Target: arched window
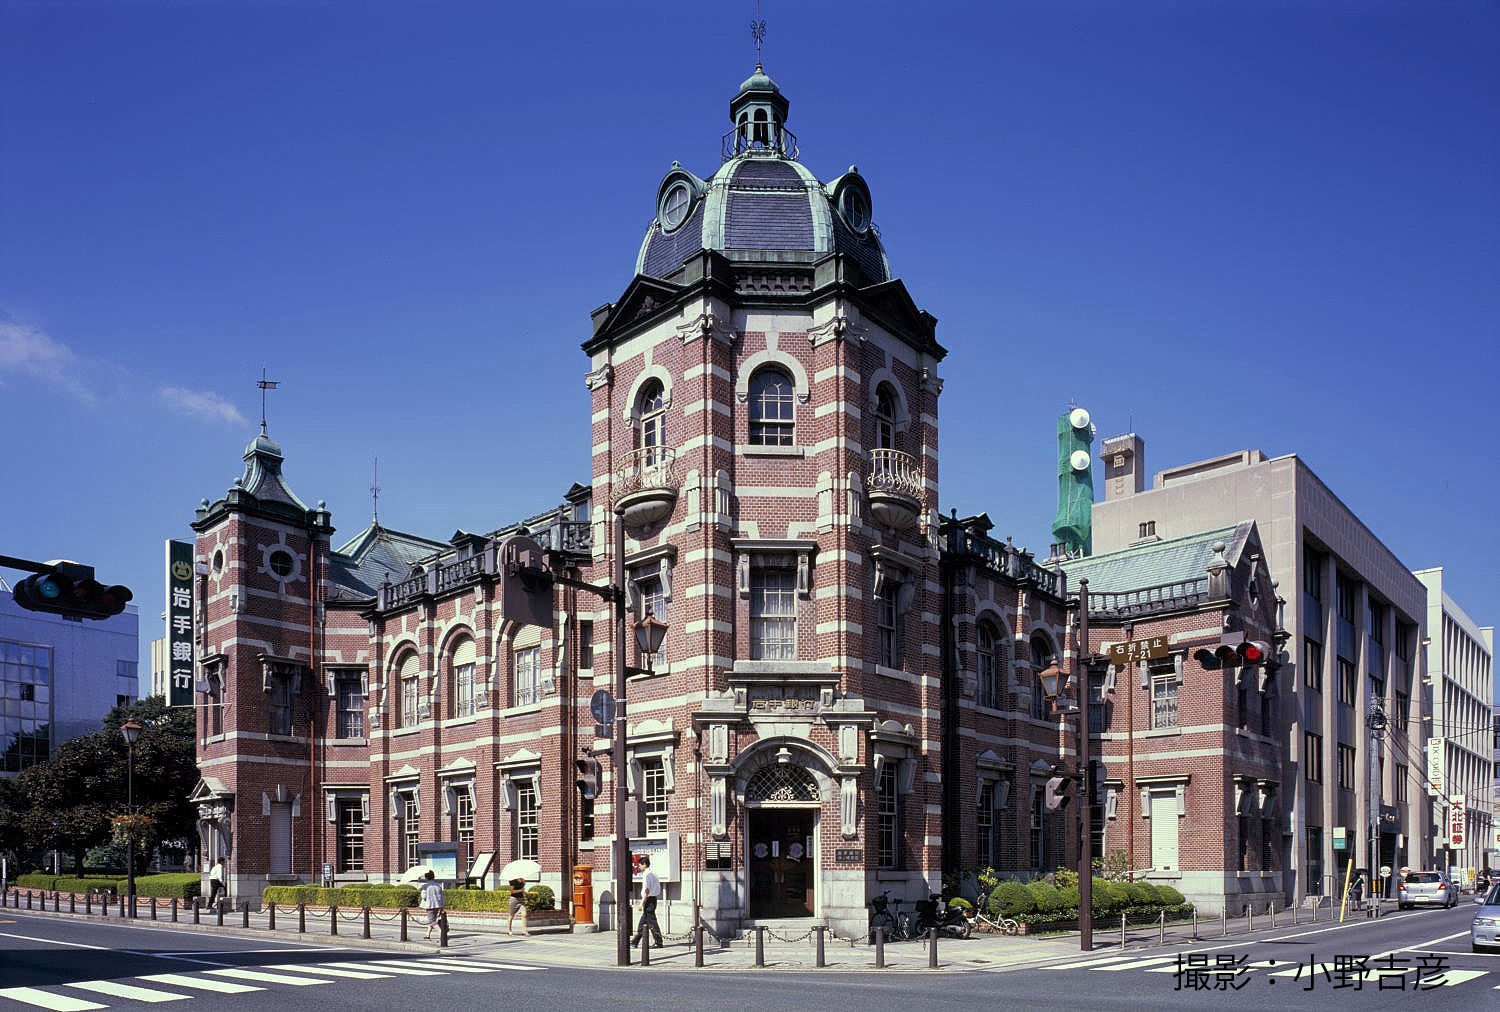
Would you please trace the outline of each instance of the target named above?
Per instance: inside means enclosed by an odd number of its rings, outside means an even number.
[[[415,727],[419,721],[419,685],[420,665],[418,657],[415,653],[409,653],[403,657],[398,667],[397,684],[398,695],[397,706],[397,727]]]
[[[895,421],[897,412],[895,394],[889,384],[881,384],[877,391],[877,398],[875,414],[875,449],[896,449]]]
[[[465,636],[454,645],[450,659],[450,716],[456,717],[471,716],[478,710],[478,704],[476,651],[474,641]]]
[[[651,466],[658,463],[658,454],[651,452],[665,446],[665,392],[661,381],[652,379],[643,386],[638,396],[636,413],[639,422],[638,445],[644,451],[642,465]]]
[[[752,777],[746,787],[745,796],[747,802],[816,802],[819,798],[816,781],[806,769],[795,763],[777,763],[764,767]]]
[[[1031,637],[1030,646],[1033,673],[1032,678],[1032,716],[1041,719],[1054,719],[1054,715],[1044,693],[1040,673],[1052,663],[1056,653],[1045,636],[1038,634]]]
[[[752,377],[749,386],[750,426],[750,443],[754,445],[789,446],[793,444],[795,431],[794,390],[792,381],[786,373],[775,367],[758,370]]]
[[[754,116],[755,123],[754,130],[754,139],[757,144],[763,146],[769,145],[770,140],[768,118],[766,109],[756,109]]]
[[[979,706],[998,709],[1000,692],[1000,675],[1003,649],[994,626],[988,622],[980,622],[977,632],[977,684],[976,701]]]
[[[748,126],[749,120],[748,113],[742,112],[738,118],[738,131],[739,137],[742,143],[747,143],[749,139],[749,130]]]

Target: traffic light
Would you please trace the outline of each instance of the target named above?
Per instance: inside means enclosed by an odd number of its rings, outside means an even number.
[[[1238,645],[1237,651],[1239,661],[1243,664],[1249,665],[1262,664],[1271,658],[1271,648],[1269,644],[1263,641],[1247,640]]]
[[[599,761],[590,755],[575,760],[576,772],[576,783],[581,795],[584,799],[591,800],[597,797],[600,784],[601,770]]]
[[[1239,661],[1239,655],[1234,647],[1227,645],[1221,644],[1211,648],[1207,647],[1196,650],[1193,654],[1194,659],[1206,670],[1218,670],[1223,667],[1236,665]]]
[[[28,610],[51,613],[80,618],[105,619],[120,614],[133,596],[128,588],[118,585],[106,586],[95,580],[93,567],[67,561],[54,561],[46,564],[47,568],[20,581],[14,588],[14,599],[19,606]]]
[[[1059,773],[1050,778],[1046,784],[1046,790],[1045,803],[1048,810],[1055,811],[1064,808],[1071,799],[1070,791],[1072,786],[1072,778]]]

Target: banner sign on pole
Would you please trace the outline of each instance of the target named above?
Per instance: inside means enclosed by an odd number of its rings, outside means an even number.
[[[1445,770],[1444,755],[1445,740],[1441,738],[1430,738],[1427,743],[1427,768],[1428,792],[1432,795],[1441,795],[1444,791],[1444,774]]]
[[[168,654],[167,705],[172,706],[192,706],[194,687],[193,543],[167,540],[167,624]]]
[[[1458,849],[1466,846],[1466,794],[1454,794],[1449,796],[1449,814],[1448,841],[1451,848]]]

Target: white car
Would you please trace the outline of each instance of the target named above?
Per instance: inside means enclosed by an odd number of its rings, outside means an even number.
[[[1428,904],[1451,908],[1457,904],[1458,891],[1442,872],[1436,870],[1411,871],[1401,877],[1398,888],[1398,908],[1403,910],[1418,904]]]
[[[1500,884],[1490,887],[1488,895],[1483,898],[1471,926],[1471,939],[1473,950],[1479,952],[1491,947],[1500,946]]]

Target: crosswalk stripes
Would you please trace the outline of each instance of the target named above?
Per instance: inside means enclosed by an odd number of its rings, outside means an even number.
[[[1093,968],[1102,971],[1121,971],[1135,969],[1141,969],[1165,963],[1175,962],[1177,957],[1175,954],[1171,956],[1142,959],[1133,959],[1127,962],[1119,964],[1098,966]]]
[[[69,989],[135,1002],[158,1003],[186,1000],[200,996],[193,992],[209,992],[216,996],[263,991],[270,984],[301,986],[334,983],[336,979],[381,980],[400,975],[429,976],[463,973],[492,973],[510,970],[540,970],[541,966],[437,956],[394,959],[215,968],[192,972],[148,974],[124,980],[71,981],[50,986],[56,990],[33,987],[0,988],[0,1012],[6,1012],[12,1002],[56,1012],[97,1012],[111,1006],[68,994]]]

